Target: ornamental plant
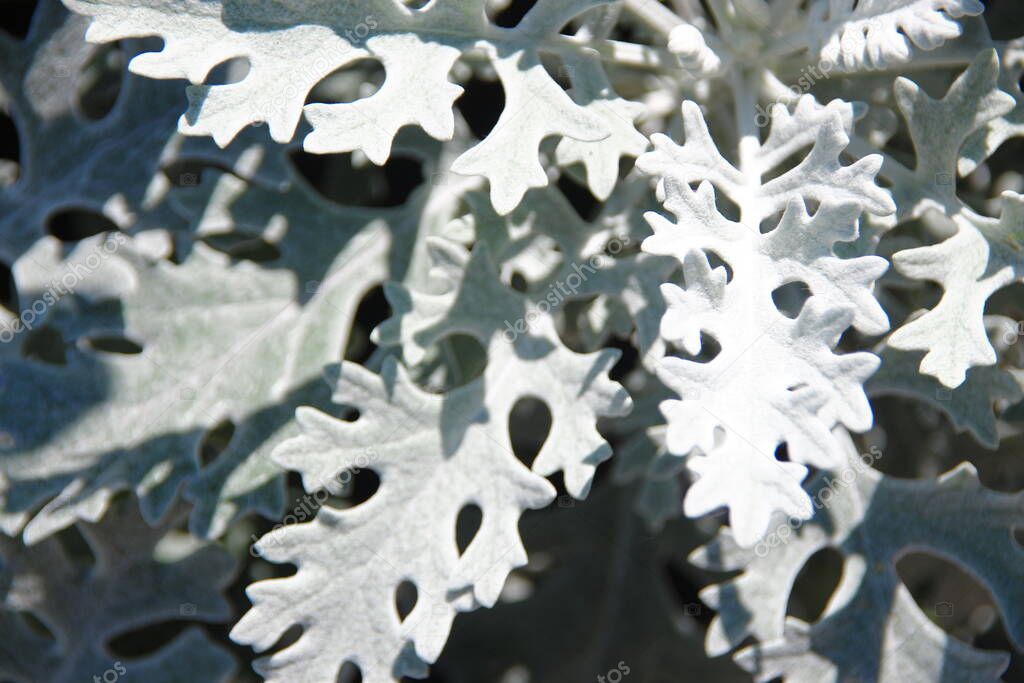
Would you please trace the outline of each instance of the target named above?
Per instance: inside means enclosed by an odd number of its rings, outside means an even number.
[[[310,683],[636,681],[932,682],[1013,680],[1024,672],[1024,341],[1024,93],[1024,12],[1018,3],[934,0],[11,0],[0,38],[0,295],[0,682],[155,681]]]

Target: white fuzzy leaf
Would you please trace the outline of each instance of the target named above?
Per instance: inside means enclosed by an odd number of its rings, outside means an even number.
[[[577,57],[563,57],[564,66],[573,77],[575,99],[587,109],[603,119],[610,132],[609,136],[596,142],[590,142],[570,137],[563,137],[556,149],[556,159],[560,165],[566,166],[579,162],[586,168],[588,184],[595,197],[601,200],[607,199],[619,181],[619,159],[623,156],[636,157],[648,148],[648,140],[635,129],[634,122],[647,110],[642,104],[631,102],[616,96],[597,58],[592,56]]]
[[[191,255],[179,266],[163,260],[168,244],[156,231],[128,241],[122,235],[84,240],[62,260],[61,245],[52,237],[43,240],[15,264],[15,276],[24,302],[56,299],[47,319],[70,343],[64,367],[14,356],[3,364],[1,427],[10,440],[0,457],[4,468],[0,488],[2,529],[11,534],[24,530],[34,541],[79,519],[96,520],[118,490],[133,489],[138,494],[146,519],[156,521],[182,484],[195,505],[190,528],[201,537],[219,537],[235,519],[253,511],[276,518],[282,511],[281,471],[269,458],[275,445],[298,432],[293,419],[296,406],[327,404],[330,395],[320,379],[322,367],[344,353],[359,299],[388,277],[401,278],[414,271],[415,233],[447,222],[458,199],[445,187],[425,186],[402,207],[383,209],[338,206],[325,200],[293,175],[285,188],[273,188],[207,169],[203,184],[173,192],[171,203],[198,240],[240,233],[262,238],[279,253],[266,269],[251,263],[236,264],[204,244],[182,239],[178,249]],[[225,420],[233,422],[234,434],[217,458],[199,470],[199,448],[207,432]],[[98,353],[88,339],[105,336],[125,337],[143,348],[137,355]],[[144,241],[163,243],[164,252],[149,257],[140,253]],[[423,150],[407,146],[402,151],[424,156],[427,168],[437,161]],[[65,397],[56,405],[51,398],[58,390]],[[71,293],[57,286],[70,281]],[[19,328],[18,342],[30,333]]]
[[[1024,398],[1024,390],[1011,374],[996,367],[981,367],[972,369],[963,383],[953,389],[943,386],[936,378],[918,373],[921,353],[902,352],[884,346],[877,351],[882,360],[881,368],[865,385],[869,396],[897,395],[921,401],[946,414],[957,431],[968,431],[981,443],[990,448],[997,448],[999,441],[996,416],[993,411],[995,402],[1014,402]]]
[[[711,655],[726,653],[752,635],[758,641],[738,653],[736,660],[762,682],[783,676],[788,683],[836,683],[849,680],[869,680],[884,683],[926,683],[937,680],[997,681],[1009,660],[1004,654],[979,650],[947,634],[922,613],[897,573],[895,562],[907,551],[927,552],[957,563],[987,587],[1003,615],[1010,639],[1018,647],[1024,643],[1024,551],[1013,540],[1012,529],[1024,522],[1024,496],[994,492],[981,486],[974,468],[965,462],[935,481],[897,479],[883,475],[866,464],[875,456],[859,457],[847,436],[845,442],[846,465],[835,473],[818,475],[806,485],[815,502],[815,516],[798,526],[775,516],[772,535],[752,549],[740,549],[728,531],[690,557],[693,563],[717,571],[744,570],[738,577],[702,590],[701,599],[719,612],[708,631],[706,646]],[[811,625],[785,615],[795,577],[810,557],[827,546],[843,554],[843,575],[821,618]],[[857,633],[857,647],[851,647],[851,635]]]
[[[236,666],[230,654],[210,641],[198,627],[200,621],[226,621],[231,611],[220,591],[230,582],[235,563],[227,553],[215,546],[201,544],[170,530],[183,516],[183,505],[154,529],[138,516],[137,502],[129,496],[113,506],[100,523],[77,526],[95,558],[86,559],[54,537],[27,548],[18,541],[0,535],[0,627],[4,635],[0,647],[0,675],[17,683],[68,683],[129,674],[157,683],[175,683],[186,680],[208,683],[228,683]],[[166,623],[173,619],[193,622],[188,629],[155,651],[142,656],[119,657],[108,643],[134,630]],[[28,612],[50,631],[44,635],[22,616]]]
[[[496,71],[505,93],[505,108],[492,132],[451,166],[456,173],[483,175],[490,181],[492,202],[501,214],[512,210],[529,188],[548,184],[538,157],[541,140],[550,135],[591,143],[613,136],[615,148],[567,147],[561,154],[568,160],[586,161],[596,193],[610,191],[608,165],[613,155],[639,153],[644,146],[631,122],[639,113],[639,107],[609,96],[598,61],[585,68],[570,69],[570,79],[579,81],[576,104],[541,66],[539,49],[558,39],[558,29],[572,18],[608,0],[542,1],[512,29],[498,28],[487,21],[483,0],[439,0],[415,11],[391,0],[364,0],[334,4],[208,2],[203,0],[148,0],[142,3],[126,0],[64,0],[71,9],[92,18],[87,39],[104,43],[127,37],[158,34],[165,39],[164,50],[137,56],[130,65],[133,72],[155,78],[187,78],[194,84],[188,87],[189,108],[178,124],[183,133],[212,136],[223,147],[251,123],[266,121],[274,141],[290,141],[304,112],[314,129],[305,139],[305,149],[317,153],[361,150],[377,165],[388,160],[394,135],[405,125],[417,125],[437,139],[451,140],[454,130],[453,104],[463,89],[447,79],[454,62],[467,50],[482,49]],[[387,74],[380,90],[353,103],[303,104],[310,90],[333,71],[362,59],[378,59]],[[251,70],[242,81],[225,85],[200,85],[217,64],[238,57],[247,59]]]
[[[535,396],[546,403],[552,415],[552,428],[533,464],[533,470],[544,477],[561,469],[568,492],[581,499],[588,493],[597,464],[611,456],[611,449],[595,428],[598,416],[623,415],[632,407],[626,391],[605,376],[619,355],[609,348],[592,354],[577,354],[564,347],[547,312],[528,309],[529,299],[507,288],[493,276],[497,273],[486,244],[478,244],[470,256],[461,246],[439,240],[431,241],[439,278],[447,282],[441,293],[411,292],[392,287],[386,291],[396,314],[377,329],[380,343],[387,346],[401,345],[404,357],[412,363],[420,363],[429,347],[454,334],[469,334],[486,348],[489,363],[481,379],[485,387],[500,388],[509,411],[517,398]]]
[[[935,49],[947,41],[958,38],[963,30],[956,19],[983,13],[984,7],[979,0],[815,0],[808,10],[808,23],[821,59],[849,71],[866,68],[881,69],[901,64],[910,60],[913,46],[926,50]]]
[[[283,444],[274,454],[279,464],[300,471],[308,491],[320,490],[349,467],[369,467],[379,475],[380,488],[368,502],[344,512],[323,506],[313,522],[281,528],[262,538],[256,549],[271,561],[296,563],[300,569],[294,577],[257,583],[247,590],[254,607],[232,630],[232,638],[262,650],[270,647],[293,622],[307,626],[300,640],[257,665],[268,681],[332,680],[345,660],[358,666],[366,683],[396,680],[403,675],[420,676],[441,651],[456,612],[494,603],[510,570],[525,563],[526,555],[516,527],[523,510],[541,507],[554,498],[554,487],[522,465],[513,455],[506,425],[511,403],[478,381],[440,397],[417,388],[394,360],[388,360],[380,377],[352,364],[341,366],[334,401],[357,408],[362,415],[349,424],[308,408],[297,413],[304,434]],[[453,538],[459,510],[473,503],[483,512],[482,526],[461,557]],[[406,579],[416,585],[418,600],[403,622],[394,609],[396,589]]]
[[[964,143],[958,165],[958,171],[962,176],[966,176],[975,170],[977,166],[990,156],[1009,138],[1024,136],[1024,93],[1021,88],[1021,82],[1024,77],[1024,40],[1018,39],[1001,46],[998,50],[1000,66],[999,87],[1014,98],[1015,106],[1007,113],[988,122],[984,127],[970,135]]]
[[[28,37],[20,42],[0,34],[0,70],[4,75],[0,99],[17,127],[20,157],[18,178],[0,190],[0,257],[10,265],[44,235],[55,214],[71,209],[95,212],[122,230],[172,226],[176,217],[169,212],[155,212],[170,188],[160,168],[173,160],[213,160],[241,175],[276,184],[283,181],[280,165],[256,162],[262,151],[254,147],[252,134],[244,134],[224,151],[204,139],[185,142],[174,126],[180,98],[176,86],[136,76],[123,69],[116,76],[119,89],[112,109],[99,120],[83,116],[80,99],[88,84],[85,74],[103,52],[101,48],[83,42],[88,20],[65,10],[57,0],[40,1]],[[144,49],[141,41],[129,40],[121,43],[121,50],[129,59]],[[110,52],[105,59],[112,60],[119,52]]]
[[[655,151],[640,157],[640,169],[663,176],[659,187],[676,222],[650,214],[654,235],[643,242],[644,251],[673,256],[683,264],[686,289],[668,283],[661,288],[668,307],[661,323],[661,336],[695,356],[702,351],[702,332],[716,339],[722,351],[708,363],[668,356],[656,364],[657,375],[681,400],[668,400],[661,406],[668,422],[667,450],[682,455],[698,449],[688,466],[700,477],[686,496],[685,511],[693,517],[725,505],[740,544],[751,545],[764,532],[773,509],[802,519],[810,515],[810,502],[799,486],[807,464],[825,468],[838,464],[838,452],[830,431],[837,422],[859,431],[871,427],[871,412],[861,385],[879,364],[877,358],[864,352],[838,356],[831,351],[848,325],[876,334],[887,329],[888,320],[872,293],[873,282],[885,271],[885,260],[872,256],[841,260],[832,252],[836,243],[855,240],[860,212],[886,213],[894,209],[887,193],[872,182],[880,160],[871,157],[843,167],[838,161],[852,117],[847,105],[836,102],[822,108],[803,97],[793,113],[776,110],[770,135],[740,170],[717,152],[696,104],[686,103],[683,107],[685,143],[680,147],[663,136],[655,136]],[[772,303],[772,291],[790,282],[803,282],[811,293],[795,320],[787,317]],[[796,167],[763,184],[760,177],[808,144],[811,150]],[[715,189],[740,205],[740,223],[725,218],[716,206]],[[767,234],[757,228],[779,210],[783,215]],[[792,462],[777,462],[774,451],[785,442]],[[709,266],[708,253],[722,259],[733,272]],[[821,203],[813,216],[806,213],[805,202],[813,199]],[[695,191],[689,185],[706,178]]]
[[[936,377],[947,387],[956,387],[964,381],[968,368],[993,364],[997,360],[984,328],[983,318],[986,301],[997,290],[1024,277],[1024,198],[1013,192],[1002,193],[1002,214],[998,220],[978,215],[963,204],[956,196],[955,176],[959,152],[965,140],[1014,106],[1014,99],[997,88],[999,66],[995,51],[980,54],[940,101],[931,99],[916,83],[900,78],[895,85],[899,106],[907,120],[917,153],[917,164],[912,176],[902,178],[893,189],[902,213],[912,216],[937,208],[952,219],[958,231],[943,243],[897,252],[892,259],[897,270],[910,278],[935,281],[945,290],[935,308],[901,326],[887,341],[895,349],[926,351],[919,370]],[[936,138],[944,141],[943,145],[931,144]]]

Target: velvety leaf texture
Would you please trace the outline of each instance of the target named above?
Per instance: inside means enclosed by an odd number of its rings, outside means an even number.
[[[9,0],[0,12],[0,682],[396,683],[413,679],[448,683],[681,682],[940,683],[1019,680],[1024,670],[1024,159],[1024,4],[958,0]]]

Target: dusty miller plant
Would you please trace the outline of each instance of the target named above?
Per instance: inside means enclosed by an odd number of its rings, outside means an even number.
[[[0,99],[18,142],[0,170],[0,258],[9,272],[0,323],[0,681],[251,681],[242,652],[262,653],[252,667],[267,682],[528,680],[997,681],[1012,661],[982,636],[1001,618],[1005,648],[1024,649],[1024,475],[1019,452],[1024,386],[1019,339],[1024,333],[1024,179],[1019,173],[1024,45],[991,38],[988,26],[1022,20],[1012,7],[987,23],[978,0],[427,0],[41,0],[24,35],[0,34]],[[801,578],[827,549],[838,565],[818,610],[802,609]],[[919,579],[942,565],[967,587],[954,602],[931,602]],[[397,201],[378,186],[398,159],[417,167],[421,182]]]

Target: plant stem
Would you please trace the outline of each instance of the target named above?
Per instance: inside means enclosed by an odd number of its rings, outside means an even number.
[[[671,10],[655,0],[624,0],[624,7],[650,28],[656,32],[667,37],[673,28],[686,22]]]
[[[756,108],[757,100],[756,91],[749,73],[737,73],[729,80],[734,96],[734,109],[738,138],[739,169],[746,178],[748,183],[755,185],[760,183],[761,170],[755,162],[755,156],[760,144],[759,132],[756,122]]]
[[[566,36],[560,36],[545,41],[540,46],[542,50],[553,53],[572,52],[577,53],[582,50],[589,49],[597,52],[603,61],[630,67],[660,72],[679,71],[679,64],[674,55],[665,48],[658,48],[615,40],[596,40],[582,41]]]

